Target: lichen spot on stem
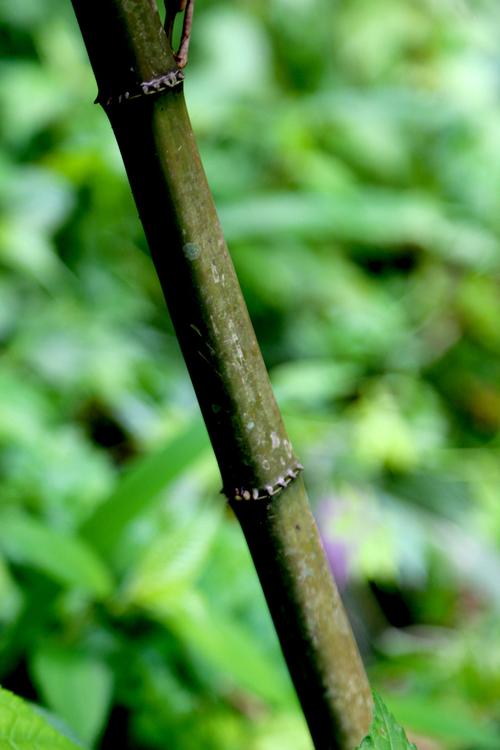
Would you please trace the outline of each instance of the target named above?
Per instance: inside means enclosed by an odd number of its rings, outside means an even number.
[[[199,246],[194,243],[186,243],[183,247],[183,251],[185,256],[188,260],[192,261],[196,260],[199,256],[201,251]]]

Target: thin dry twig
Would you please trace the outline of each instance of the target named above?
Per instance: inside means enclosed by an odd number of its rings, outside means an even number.
[[[170,41],[172,41],[173,28],[176,15],[181,12],[184,13],[182,33],[180,44],[177,52],[174,52],[174,57],[180,69],[184,68],[187,65],[193,18],[194,10],[195,0],[180,0],[177,9],[172,15],[169,8],[170,3],[166,0],[165,2],[167,11],[165,26],[166,33]]]

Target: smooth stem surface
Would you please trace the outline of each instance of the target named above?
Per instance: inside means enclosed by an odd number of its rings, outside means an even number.
[[[356,645],[328,569],[301,478],[293,480],[297,462],[286,434],[222,232],[191,129],[181,86],[127,99],[126,94],[141,92],[141,84],[162,81],[177,67],[154,0],[72,0],[99,86],[99,99],[108,115],[117,139],[162,287],[221,471],[224,487],[245,533],[316,748],[352,750],[368,730],[372,707],[370,691]],[[266,497],[259,500],[235,501],[244,489]],[[275,494],[285,477],[290,486]]]
[[[314,519],[310,510],[303,481],[300,476],[290,487],[274,497],[269,504],[238,503],[236,512],[245,534],[280,640],[316,748],[322,750],[339,748],[353,750],[367,733],[371,717],[371,695],[355,641],[336,587],[331,577]]]

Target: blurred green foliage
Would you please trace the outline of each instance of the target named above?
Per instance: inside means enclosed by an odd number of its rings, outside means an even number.
[[[307,467],[306,477],[330,556],[374,682],[401,721],[432,750],[476,750],[500,747],[500,513],[500,50],[500,6],[489,0],[199,0],[186,88],[188,104],[210,181],[252,316],[297,451]],[[68,0],[0,0],[0,270],[2,359],[0,366],[0,683],[56,713],[86,746],[191,750],[307,750],[310,745],[243,540],[219,495],[218,477],[106,118],[92,103],[96,89]]]

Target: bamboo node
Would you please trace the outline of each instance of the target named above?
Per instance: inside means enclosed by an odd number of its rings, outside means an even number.
[[[108,107],[117,104],[121,104],[125,102],[139,99],[147,96],[156,95],[180,85],[184,79],[184,72],[179,68],[175,68],[162,75],[150,80],[139,83],[135,88],[130,91],[126,91],[117,95],[113,95],[106,97],[98,96],[95,103],[100,103],[104,106]]]
[[[269,500],[291,484],[297,477],[304,467],[301,463],[297,462],[283,473],[285,474],[279,477],[273,485],[269,484],[262,488],[248,488],[240,487],[229,490],[223,489],[222,493],[226,495],[229,501]]]

